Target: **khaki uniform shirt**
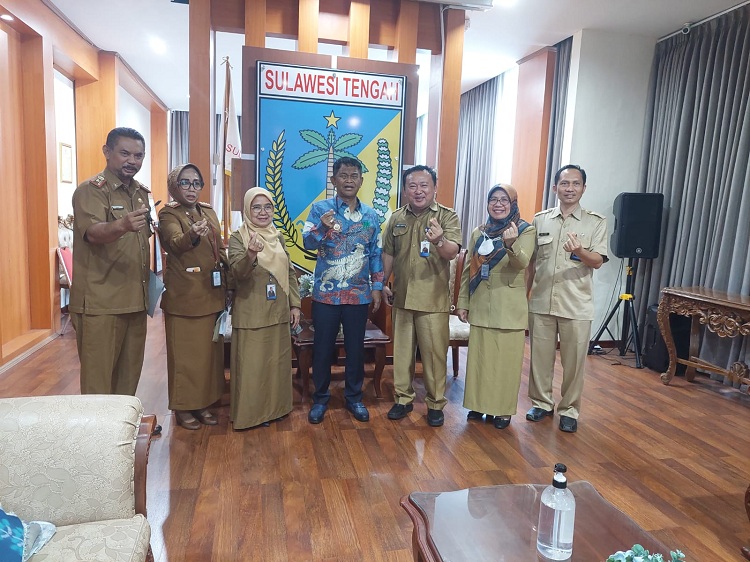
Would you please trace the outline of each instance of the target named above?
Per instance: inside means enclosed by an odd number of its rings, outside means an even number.
[[[126,188],[113,172],[106,170],[97,176],[79,185],[73,194],[74,226],[73,278],[69,306],[71,312],[95,315],[132,313],[146,310],[148,305],[148,285],[150,266],[150,248],[148,238],[152,234],[148,223],[137,232],[128,232],[112,243],[106,244],[92,244],[86,240],[85,235],[89,227],[99,222],[112,222],[143,206],[149,206],[148,189],[135,180]]]
[[[474,230],[469,241],[468,250],[462,274],[460,289],[456,308],[469,310],[469,323],[473,326],[496,329],[517,330],[525,330],[528,325],[528,311],[526,294],[525,271],[528,266],[535,247],[535,228],[529,225],[517,238],[510,249],[506,249],[506,254],[489,272],[489,279],[481,281],[472,295],[469,294],[470,284],[470,260],[477,241],[482,235],[479,229]]]
[[[432,218],[436,218],[444,232],[444,239],[461,245],[462,236],[458,217],[454,210],[434,202],[431,206],[419,215],[415,215],[407,205],[396,210],[391,216],[382,234],[383,253],[393,256],[394,283],[392,289],[394,296],[393,306],[421,312],[449,312],[451,301],[449,292],[450,261],[439,256],[437,248],[433,244],[429,244],[429,257],[420,257],[420,246],[422,241],[426,239],[425,232]]]
[[[256,329],[290,322],[290,307],[300,307],[299,287],[294,267],[289,259],[289,295],[284,295],[280,284],[276,284],[276,300],[268,300],[266,291],[267,283],[272,282],[270,272],[257,264],[257,260],[250,261],[238,231],[234,231],[230,238],[229,245],[229,260],[233,278],[236,285],[232,315],[232,328]]]
[[[589,251],[599,253],[607,262],[607,226],[605,216],[579,207],[564,220],[559,207],[536,213],[533,221],[536,231],[536,249],[534,254],[536,269],[529,300],[529,312],[534,313],[552,315],[575,320],[593,320],[594,315],[592,274],[594,270],[580,261],[571,259],[571,253],[563,251],[563,246],[567,239],[567,233],[575,233],[581,242],[583,248]]]
[[[225,251],[222,247],[220,225],[216,214],[208,203],[198,203],[195,210],[190,210],[176,202],[170,202],[159,211],[159,233],[161,242],[167,254],[164,281],[166,289],[161,298],[161,308],[171,314],[194,317],[204,316],[221,311],[224,307],[226,283],[224,279],[221,287],[212,287],[212,271],[225,260]],[[192,224],[206,218],[211,228],[209,235],[199,238],[196,244],[191,241],[190,232]],[[222,279],[226,277],[222,272]]]

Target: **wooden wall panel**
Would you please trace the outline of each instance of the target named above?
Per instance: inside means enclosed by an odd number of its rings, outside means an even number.
[[[371,13],[370,0],[353,0],[350,5],[349,22],[348,45],[349,51],[348,56],[354,58],[367,59],[368,57],[370,30],[370,15]]]
[[[456,167],[458,144],[458,132],[460,109],[462,63],[465,23],[465,11],[452,9],[445,12],[445,29],[446,37],[442,68],[442,90],[440,108],[440,125],[438,155],[438,168],[439,178],[437,194],[437,200],[442,204],[450,207],[454,207],[455,193]]]
[[[106,164],[102,150],[107,135],[116,125],[116,117],[118,104],[117,57],[112,53],[101,52],[99,56],[99,80],[88,84],[75,82],[76,131],[77,177],[82,182],[104,170]]]
[[[189,93],[190,132],[189,141],[189,160],[198,166],[207,179],[213,176],[213,150],[215,102],[213,46],[216,35],[211,28],[211,0],[192,0],[189,5],[190,16],[189,35],[189,76],[190,80]],[[206,202],[210,201],[213,188],[212,181],[205,181],[209,185],[200,192],[200,200]]]
[[[265,47],[266,23],[266,0],[245,0],[244,11],[245,46]]]
[[[21,104],[23,93],[21,89],[21,38],[15,31],[0,22],[0,75],[8,78],[0,81],[0,142],[3,148],[0,152],[0,182],[3,187],[4,218],[0,223],[0,236],[4,240],[13,242],[4,244],[0,253],[0,323],[2,327],[2,346],[4,359],[9,353],[7,346],[12,341],[28,331],[30,326],[30,316],[28,308],[28,272],[25,266],[27,249],[26,242],[26,200],[24,194],[24,166],[23,145],[17,140],[22,138],[23,130],[22,114],[17,109]]]
[[[414,22],[419,22],[419,13],[420,7],[419,3],[409,0],[401,0],[397,23],[397,28],[394,48],[396,52],[398,62],[408,64],[416,64],[417,35],[413,30]]]
[[[319,14],[317,36],[321,42],[346,43],[347,39],[349,4],[349,0],[319,0]],[[370,19],[370,43],[395,48],[397,30],[397,22],[401,0],[377,0]],[[297,38],[299,33],[299,0],[275,0],[266,4],[266,35],[293,38]],[[418,48],[429,50],[435,53],[441,53],[440,26],[439,21],[440,5],[433,3],[420,3],[419,19],[412,22],[412,32],[416,35]],[[215,31],[238,33],[245,33],[245,2],[250,0],[212,0],[211,5],[211,21]]]
[[[318,49],[319,33],[319,0],[299,0],[298,37],[297,49],[301,52],[312,53],[317,53]]]
[[[169,172],[168,152],[167,136],[168,138],[167,121],[167,111],[162,109],[151,109],[151,143],[149,153],[151,160],[151,188],[153,196],[155,202],[161,200],[163,205],[169,201],[167,187],[167,176]]]
[[[552,91],[556,52],[552,49],[545,48],[519,61],[519,71],[512,174],[512,184],[518,190],[520,216],[531,217],[542,208],[551,110],[552,104]]]
[[[29,276],[29,299],[27,303],[30,308],[31,329],[49,329],[60,320],[59,307],[53,312],[53,304],[58,300],[59,290],[56,264],[57,230],[57,159],[55,123],[53,58],[51,45],[40,36],[23,39],[21,58],[22,64],[24,173],[24,181],[27,211],[25,231],[28,237],[28,248],[26,264]]]

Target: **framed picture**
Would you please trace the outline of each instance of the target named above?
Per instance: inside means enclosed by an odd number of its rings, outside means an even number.
[[[73,183],[73,151],[71,145],[61,142],[59,145],[59,155],[60,177],[60,181],[66,183]]]

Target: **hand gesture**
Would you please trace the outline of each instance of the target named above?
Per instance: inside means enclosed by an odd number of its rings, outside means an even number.
[[[290,323],[292,328],[295,329],[299,326],[300,318],[300,309],[296,307],[292,307],[290,310]]]
[[[321,222],[326,229],[333,228],[335,221],[335,210],[329,210],[321,216]]]
[[[567,252],[575,253],[582,248],[581,242],[578,238],[576,233],[567,232],[567,236],[568,240],[563,244],[563,250]]]
[[[264,246],[262,239],[254,232],[250,232],[249,239],[247,251],[248,255],[254,258],[257,254],[263,250]]]
[[[197,237],[205,237],[209,232],[209,227],[207,219],[203,219],[196,222],[191,225],[191,233],[194,239],[197,239]]]
[[[392,305],[394,301],[394,296],[392,291],[390,287],[386,285],[386,286],[383,287],[382,293],[386,298],[388,304]]]
[[[127,214],[121,219],[125,227],[126,231],[135,232],[139,231],[141,228],[145,227],[148,221],[148,216],[149,210],[144,204],[141,208]]]
[[[382,299],[382,294],[380,290],[373,290],[372,293],[372,302],[373,306],[372,309],[373,313],[378,311],[380,307]]]
[[[518,237],[518,230],[517,225],[512,221],[507,229],[503,231],[502,235],[503,243],[506,248],[510,248]]]
[[[429,242],[436,244],[443,238],[444,233],[442,228],[438,222],[435,218],[430,218],[429,226],[426,230],[426,237]]]
[[[458,309],[457,308],[456,313],[458,317],[461,322],[466,323],[468,322],[469,311],[465,309]]]

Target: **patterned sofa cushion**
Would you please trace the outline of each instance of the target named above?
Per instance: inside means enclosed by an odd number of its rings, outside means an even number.
[[[133,479],[135,442],[142,414],[142,406],[138,398],[127,396],[75,395],[0,399],[0,501],[7,510],[15,512],[21,519],[50,521],[59,527],[112,519],[131,519],[135,514]]]
[[[145,560],[149,546],[150,534],[150,527],[143,515],[136,515],[129,519],[121,519],[59,527],[50,542],[37,554],[33,558],[33,562],[132,562]]]

